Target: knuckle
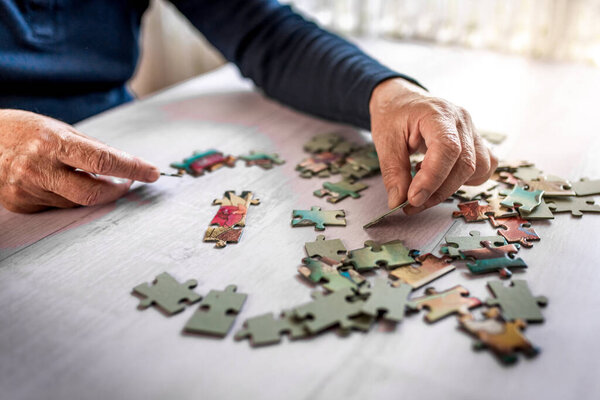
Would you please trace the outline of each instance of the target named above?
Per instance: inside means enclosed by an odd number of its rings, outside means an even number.
[[[115,160],[112,154],[108,149],[102,148],[97,148],[92,154],[91,161],[91,165],[95,173],[104,174],[109,172],[113,168]]]
[[[462,149],[462,144],[461,146],[460,139],[454,134],[447,134],[443,136],[443,140],[441,140],[440,145],[444,153],[453,157],[457,157],[461,153]]]
[[[469,176],[473,175],[475,172],[477,168],[476,167],[476,163],[474,158],[469,156],[464,156],[466,157],[461,157],[459,160],[460,166],[463,171],[469,174]]]

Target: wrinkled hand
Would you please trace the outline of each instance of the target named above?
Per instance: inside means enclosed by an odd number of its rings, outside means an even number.
[[[497,166],[497,159],[486,146],[476,132],[470,116],[467,111],[445,100],[431,96],[421,88],[403,79],[398,78],[384,81],[375,88],[370,100],[371,127],[373,140],[379,156],[384,184],[388,193],[388,206],[392,208],[409,199],[410,205],[404,209],[407,214],[414,214],[442,202],[452,195],[462,184],[477,185],[484,183],[491,175]],[[409,155],[416,152],[424,153],[425,157],[418,173],[412,179]]]
[[[67,208],[82,205],[94,205],[112,202],[125,194],[134,180],[149,182],[156,181],[159,177],[159,170],[147,162],[105,145],[94,139],[76,131],[73,127],[51,118],[28,112],[15,110],[0,110],[0,203],[7,209],[14,212],[27,213],[39,211],[49,207]],[[106,175],[126,179],[120,180],[104,177],[97,177],[92,174]]]

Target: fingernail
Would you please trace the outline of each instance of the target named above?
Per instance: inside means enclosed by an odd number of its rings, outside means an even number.
[[[114,177],[111,177],[112,182],[118,185],[122,185],[127,184],[131,185],[132,181],[130,179]]]
[[[388,206],[390,209],[395,207],[399,205],[400,201],[398,188],[394,186],[388,192]]]
[[[160,171],[155,167],[153,167],[147,171],[146,176],[146,181],[151,182],[157,181],[160,176]]]
[[[430,195],[428,191],[424,189],[421,189],[417,194],[413,196],[410,202],[414,207],[418,207],[422,205],[428,199]]]

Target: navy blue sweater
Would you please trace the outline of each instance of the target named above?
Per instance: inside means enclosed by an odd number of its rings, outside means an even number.
[[[134,73],[139,54],[138,42],[141,18],[150,0],[0,0],[0,108],[15,108],[33,111],[73,123],[133,99],[125,85]],[[226,58],[236,64],[244,76],[251,78],[266,94],[297,109],[330,119],[349,123],[368,129],[370,124],[368,102],[373,88],[383,80],[398,76],[413,80],[383,66],[363,53],[355,46],[307,21],[275,0],[170,0],[187,17]]]

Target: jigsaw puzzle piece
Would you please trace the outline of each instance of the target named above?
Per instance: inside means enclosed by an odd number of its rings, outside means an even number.
[[[309,257],[324,257],[341,262],[346,256],[347,250],[340,239],[335,239],[325,240],[325,235],[318,235],[314,242],[305,242],[305,248],[306,252]]]
[[[509,278],[513,275],[509,268],[527,268],[526,263],[521,258],[505,255],[500,257],[484,259],[478,259],[473,262],[475,263],[467,263],[467,266],[470,272],[475,275],[484,274],[494,272],[498,272],[501,278]]]
[[[504,200],[502,200],[500,204],[507,207],[514,207],[518,205],[520,210],[521,209],[525,211],[531,212],[541,203],[544,192],[539,190],[533,191],[528,191],[523,188],[519,186],[515,186],[510,192],[505,192],[506,196]]]
[[[296,166],[296,170],[300,171],[303,178],[310,178],[316,175],[320,177],[327,177],[332,173],[338,173],[341,165],[343,162],[343,157],[342,155],[329,152],[323,152],[314,155],[304,160]]]
[[[344,210],[321,210],[321,207],[316,206],[312,206],[310,210],[293,210],[292,227],[303,226],[315,226],[315,230],[324,230],[326,225],[329,226],[346,226],[345,214]]]
[[[190,333],[197,333],[221,337],[225,337],[231,328],[237,315],[245,302],[248,295],[236,292],[237,288],[235,285],[228,285],[224,291],[211,290],[207,296],[202,301],[196,311],[188,321],[184,327],[184,331]]]
[[[519,214],[514,208],[506,207],[500,204],[502,200],[500,197],[498,191],[495,190],[490,197],[486,199],[489,208],[485,213],[486,215],[491,216],[498,218],[502,218],[516,216]]]
[[[489,218],[487,214],[492,212],[491,208],[487,205],[482,205],[476,200],[468,202],[462,203],[457,204],[460,211],[454,211],[452,215],[455,218],[462,216],[466,222],[472,222],[481,221],[485,220]]]
[[[242,232],[242,228],[238,228],[223,226],[217,226],[215,227],[208,227],[205,233],[203,241],[206,242],[216,242],[215,247],[217,248],[221,248],[225,247],[228,243],[237,243],[241,236]]]
[[[403,245],[402,241],[398,240],[394,240],[383,244],[379,244],[373,241],[366,241],[363,248],[350,251],[345,262],[352,265],[354,269],[360,272],[369,271],[379,267],[383,267],[390,269],[413,263],[414,259],[411,255],[411,251]]]
[[[240,206],[220,206],[220,207],[210,224],[225,227],[229,227],[238,226],[242,227],[245,226],[245,219],[247,212],[246,206],[238,205]]]
[[[545,306],[549,300],[544,296],[533,296],[525,280],[513,280],[509,286],[505,286],[503,282],[499,281],[487,282],[488,287],[495,297],[486,300],[487,306],[499,306],[502,310],[502,315],[506,321],[523,320],[529,322],[543,322],[544,319],[539,306]]]
[[[229,190],[224,193],[223,198],[213,200],[213,205],[228,206],[244,206],[247,210],[250,205],[256,205],[260,204],[260,200],[253,198],[254,194],[250,191],[242,191],[240,196],[236,195],[234,190]]]
[[[133,288],[133,292],[145,298],[140,302],[138,307],[144,309],[154,305],[168,315],[172,315],[182,311],[186,306],[182,303],[192,304],[202,299],[201,296],[190,289],[197,287],[197,281],[192,279],[182,284],[176,281],[170,274],[163,272],[155,278],[153,285],[148,285],[147,283],[143,283]]]
[[[429,311],[425,318],[426,321],[432,323],[454,313],[467,314],[469,309],[477,307],[481,305],[481,301],[473,297],[467,297],[470,291],[459,285],[439,293],[433,288],[427,288],[424,296],[412,300],[417,309],[427,308]]]
[[[518,167],[513,173],[514,177],[522,181],[530,181],[535,180],[543,176],[543,172],[540,170],[532,166],[527,167]]]
[[[375,317],[381,314],[383,319],[395,322],[401,322],[407,309],[415,310],[416,306],[407,299],[413,288],[407,284],[401,284],[397,286],[391,286],[386,279],[376,279],[372,288],[360,290],[362,294],[369,294],[369,296],[363,305],[361,311],[365,314]]]
[[[523,210],[519,208],[518,212],[522,219],[533,220],[554,219],[554,216],[545,200],[544,201],[543,197],[541,202],[532,212],[528,212]]]
[[[399,267],[390,272],[389,276],[399,280],[399,282],[403,282],[408,284],[414,289],[421,287],[442,276],[454,270],[455,266],[451,264],[452,258],[447,256],[439,258],[430,253],[427,253],[416,257],[416,261],[421,264],[416,267],[411,265]]]
[[[206,170],[207,171],[211,172],[225,165],[229,167],[235,166],[236,158],[232,156],[224,156],[223,153],[213,150],[209,150],[204,152],[195,152],[191,157],[184,159],[182,163],[177,162],[171,163],[170,166],[178,170],[180,174],[186,172],[195,177],[202,176]]]
[[[532,191],[540,190],[544,192],[544,197],[554,197],[575,196],[575,191],[573,190],[570,182],[561,178],[541,176],[535,180],[525,181],[526,189]]]
[[[364,323],[365,319],[359,319],[359,323],[353,321],[352,317],[357,317],[361,312],[364,301],[350,288],[346,288],[331,293],[327,295],[319,292],[314,292],[313,295],[314,300],[310,302],[295,308],[292,310],[295,316],[303,321],[308,331],[312,334],[317,333],[329,328],[337,326],[344,330],[348,330],[352,328],[366,330],[370,327],[370,323]]]
[[[528,358],[539,354],[539,349],[533,346],[527,338],[521,333],[526,327],[526,323],[522,320],[518,320],[506,322],[501,319],[499,310],[496,308],[492,308],[484,312],[485,320],[475,320],[472,314],[467,314],[459,316],[459,320],[460,326],[478,340],[474,345],[475,349],[489,348],[503,363],[509,364],[517,361],[516,351],[522,351]]]
[[[240,159],[246,161],[246,167],[257,165],[264,169],[271,169],[275,165],[282,165],[285,161],[279,158],[278,154],[267,154],[269,153],[251,151],[249,155],[240,156]]]
[[[577,196],[581,196],[596,195],[600,194],[600,179],[590,180],[586,178],[583,178],[578,181],[572,183],[572,187],[575,192]]]
[[[357,289],[360,284],[364,283],[365,279],[359,275],[341,274],[337,267],[342,265],[328,258],[324,260],[335,263],[334,265],[330,265],[326,262],[322,260],[318,260],[306,257],[302,261],[304,265],[298,268],[298,272],[304,277],[314,283],[321,283],[323,287],[329,291],[337,291],[346,288],[350,288]]]
[[[516,171],[520,168],[534,167],[534,164],[528,161],[519,161],[503,160],[501,161],[500,161],[498,166],[495,171],[517,172]]]
[[[593,198],[589,197],[570,197],[568,198],[556,198],[548,199],[547,202],[550,209],[553,213],[569,212],[576,217],[582,217],[584,212],[593,212],[597,213],[600,212],[600,205],[596,205]]]
[[[531,248],[533,245],[532,241],[539,241],[540,238],[533,228],[530,222],[518,216],[517,217],[503,218],[498,218],[490,217],[490,221],[493,227],[498,228],[498,227],[502,228],[497,231],[497,233],[504,237],[509,243],[518,243],[525,247]]]
[[[236,333],[235,340],[242,340],[246,338],[250,338],[250,344],[255,347],[281,343],[281,335],[288,334],[290,339],[297,339],[305,337],[309,335],[308,331],[305,328],[303,322],[295,318],[293,314],[289,312],[284,312],[280,318],[276,319],[271,312],[248,319],[244,323],[243,328]]]
[[[465,201],[470,201],[491,196],[492,194],[492,190],[498,186],[498,183],[492,180],[489,180],[480,185],[474,186],[469,186],[465,185],[461,186],[453,196]]]
[[[309,140],[304,146],[304,150],[311,153],[317,153],[327,151],[331,151],[338,143],[342,142],[343,138],[335,133],[330,133],[326,134],[322,134],[316,135]]]
[[[489,241],[494,247],[506,245],[506,240],[501,236],[481,236],[479,231],[471,231],[468,236],[446,236],[445,240],[448,246],[442,247],[441,252],[449,255],[452,257],[459,257],[461,256],[460,252],[481,248],[482,246],[481,241]]]
[[[336,203],[348,197],[359,198],[360,196],[359,192],[367,188],[366,184],[358,182],[353,182],[346,180],[342,180],[334,183],[328,182],[323,183],[323,189],[320,189],[313,192],[315,196],[320,197],[329,196],[326,200],[332,203]]]

